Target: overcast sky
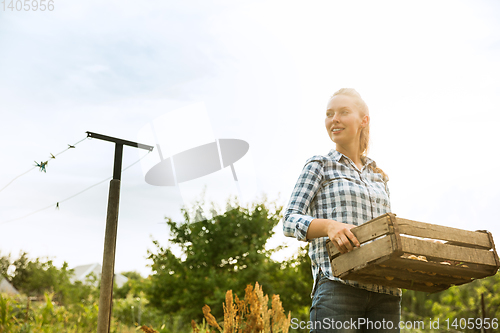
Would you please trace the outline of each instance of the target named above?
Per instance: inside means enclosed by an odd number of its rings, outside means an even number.
[[[325,154],[334,147],[324,128],[324,112],[329,96],[342,86],[358,89],[371,110],[371,149],[369,154],[389,176],[393,212],[405,218],[471,230],[486,229],[500,240],[498,206],[500,195],[499,155],[500,101],[500,5],[498,1],[209,1],[82,1],[54,0],[54,11],[0,10],[0,128],[2,139],[0,189],[38,162],[49,160],[46,173],[33,169],[0,191],[0,254],[16,256],[24,250],[32,257],[49,256],[59,265],[66,260],[70,267],[102,261],[108,189],[108,180],[68,200],[64,200],[112,175],[114,144],[97,139],[85,140],[66,152],[67,145],[84,139],[89,131],[155,146],[155,150],[122,174],[116,272],[135,270],[148,275],[147,249],[153,249],[152,238],[168,246],[165,215],[181,222],[180,208],[207,190],[205,199],[218,202],[235,192],[246,202],[262,195],[285,205],[306,159],[314,154]],[[222,138],[246,140],[250,151],[233,166],[239,182],[235,183],[229,167],[203,178],[173,187],[153,186],[145,182],[145,173],[161,160],[157,144],[165,157]],[[124,168],[146,155],[147,151],[125,146],[123,157]],[[287,256],[303,244],[290,238]],[[284,241],[279,225],[273,245]],[[55,160],[47,158],[64,150]]]

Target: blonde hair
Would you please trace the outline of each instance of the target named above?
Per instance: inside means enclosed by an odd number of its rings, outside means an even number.
[[[359,93],[355,89],[351,88],[341,88],[332,95],[330,99],[338,95],[344,95],[353,98],[354,102],[358,109],[362,117],[365,116],[369,116],[369,110],[367,105],[364,101]],[[367,124],[362,130],[361,129],[359,146],[360,156],[362,163],[365,164],[366,162],[366,158],[369,146],[369,120]],[[376,166],[376,163],[371,163],[369,167],[376,173],[380,173],[382,176],[384,181],[387,182],[389,179],[387,175],[383,170]]]

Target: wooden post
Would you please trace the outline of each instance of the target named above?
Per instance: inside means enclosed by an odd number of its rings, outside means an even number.
[[[97,333],[108,333],[110,328],[111,314],[114,270],[116,243],[119,207],[120,187],[120,180],[116,179],[112,179],[110,182],[105,237],[101,279],[99,305]]]

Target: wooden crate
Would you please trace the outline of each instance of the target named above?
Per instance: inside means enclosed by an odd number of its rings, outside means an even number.
[[[333,275],[343,279],[428,292],[435,292],[442,291],[453,285],[460,285],[478,279],[494,275],[500,266],[499,258],[496,252],[492,236],[487,230],[470,231],[414,221],[397,217],[392,213],[387,213],[351,230],[362,246],[342,255],[329,239],[326,243],[331,262]],[[413,257],[424,256],[426,261],[419,260]],[[432,242],[440,239],[443,243]]]

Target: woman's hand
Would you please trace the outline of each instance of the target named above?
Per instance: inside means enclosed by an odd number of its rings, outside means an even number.
[[[350,230],[356,226],[329,219],[313,219],[310,224],[307,233],[307,239],[312,239],[327,236],[341,253],[345,253],[351,251],[356,247],[360,247],[360,243]]]
[[[332,220],[328,220],[332,222],[329,224],[327,230],[328,237],[339,251],[341,254],[351,251],[356,247],[360,247],[360,243],[355,236],[350,230],[356,226]]]

